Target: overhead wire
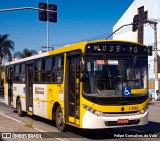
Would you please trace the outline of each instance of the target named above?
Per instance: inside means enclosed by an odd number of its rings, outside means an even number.
[[[92,37],[84,39],[71,42],[64,43],[60,44],[56,44],[59,46],[62,46],[75,43],[78,42],[89,41],[101,39],[105,38],[106,36],[111,34],[112,33],[108,33],[100,35],[99,35]],[[114,34],[115,35],[116,35],[128,32],[129,31],[131,31],[132,27],[133,26],[131,26],[121,29]],[[160,18],[156,20],[159,21],[156,23],[159,23],[160,22]],[[148,26],[150,24],[144,24],[144,26]]]

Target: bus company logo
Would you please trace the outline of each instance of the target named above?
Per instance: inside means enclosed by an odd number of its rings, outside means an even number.
[[[2,133],[2,138],[12,138],[11,133]]]
[[[44,88],[39,87],[35,87],[35,94],[44,94]]]
[[[121,111],[124,111],[126,109],[123,107],[121,107]]]

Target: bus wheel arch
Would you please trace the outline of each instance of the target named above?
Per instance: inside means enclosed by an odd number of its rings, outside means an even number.
[[[55,120],[56,112],[57,107],[61,105],[57,102],[55,102],[52,109],[52,120]]]
[[[62,110],[60,104],[57,102],[56,102],[53,107],[52,114],[52,119],[56,120],[55,121],[56,126],[58,130],[62,132],[67,131],[67,126],[64,122]]]

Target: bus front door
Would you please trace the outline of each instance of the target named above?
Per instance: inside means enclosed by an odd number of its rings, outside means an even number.
[[[13,78],[14,76],[13,71],[13,67],[12,67],[8,69],[8,104],[9,106],[13,106]]]
[[[33,64],[27,64],[27,68],[26,75],[27,76],[26,83],[26,110],[29,112],[33,112]]]
[[[66,72],[67,77],[66,81],[67,83],[66,88],[67,92],[66,101],[67,105],[66,106],[66,118],[68,122],[74,124],[78,125],[80,124],[79,122],[80,112],[79,114],[80,102],[80,61],[81,59],[80,54],[79,56],[69,57],[67,59],[67,74]]]

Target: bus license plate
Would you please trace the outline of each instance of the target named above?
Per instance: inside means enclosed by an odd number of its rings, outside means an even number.
[[[127,119],[118,119],[118,124],[127,124],[129,120]]]

